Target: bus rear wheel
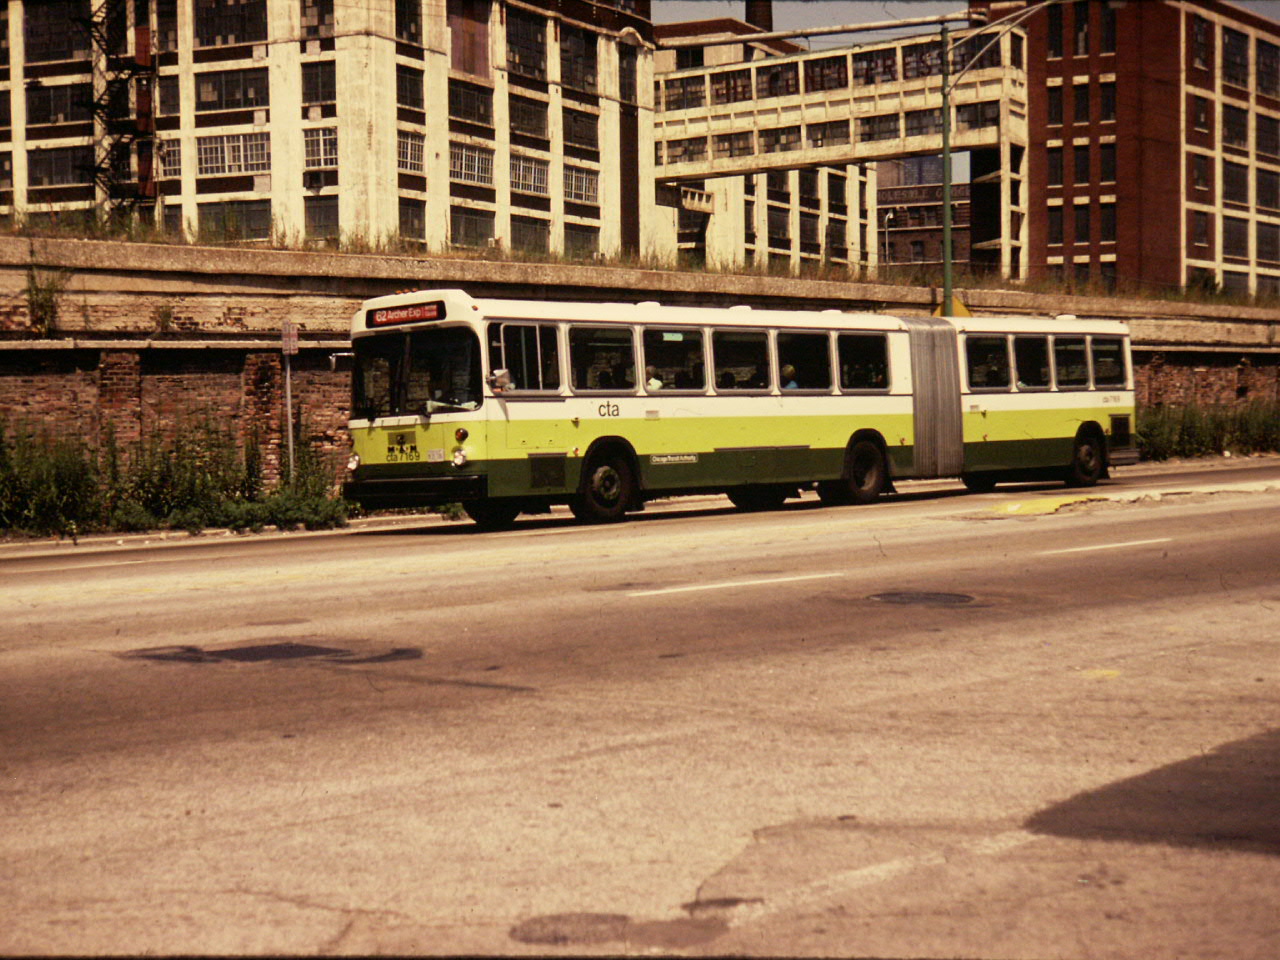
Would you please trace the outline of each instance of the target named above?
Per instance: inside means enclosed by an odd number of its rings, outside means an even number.
[[[1071,464],[1068,469],[1066,481],[1068,486],[1079,487],[1093,487],[1102,476],[1105,466],[1103,444],[1099,437],[1091,433],[1082,433],[1075,442]]]
[[[579,491],[570,504],[574,516],[582,521],[590,523],[606,523],[624,520],[626,512],[635,494],[635,480],[633,472],[626,458],[619,454],[595,455],[587,462]]]
[[[868,504],[873,502],[888,488],[888,467],[882,448],[870,439],[855,442],[846,455],[845,476],[839,480],[819,482],[818,489],[820,499],[826,504]]]
[[[521,511],[519,505],[501,500],[466,501],[462,505],[464,510],[480,529],[485,530],[505,529],[511,526]]]
[[[976,493],[986,493],[994,490],[998,481],[997,476],[991,473],[970,473],[961,475],[961,481],[968,491]]]

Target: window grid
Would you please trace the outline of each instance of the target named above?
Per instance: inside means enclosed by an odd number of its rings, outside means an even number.
[[[182,158],[181,141],[176,139],[159,141],[157,153],[160,158],[161,178],[177,178],[181,176],[181,162]]]
[[[425,171],[424,153],[425,147],[425,136],[419,133],[401,130],[397,135],[397,165],[399,170],[419,174]]]
[[[549,195],[549,183],[548,179],[549,161],[512,154],[510,168],[512,191],[545,196]]]
[[[270,135],[263,133],[221,135],[198,138],[197,143],[198,174],[202,176],[257,172],[270,172]]]
[[[338,167],[338,132],[336,127],[304,130],[304,169],[331,169]]]
[[[598,203],[598,194],[599,176],[598,171],[567,165],[564,169],[564,190],[566,199],[572,201],[593,204]]]
[[[493,171],[494,151],[459,143],[450,143],[450,178],[456,181],[487,185],[493,185]]]

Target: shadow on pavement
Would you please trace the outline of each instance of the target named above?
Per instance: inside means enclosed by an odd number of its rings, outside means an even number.
[[[1074,838],[1204,847],[1280,855],[1280,730],[1219,746],[1211,752],[1079,795],[1034,815],[1024,826],[1032,832]]]

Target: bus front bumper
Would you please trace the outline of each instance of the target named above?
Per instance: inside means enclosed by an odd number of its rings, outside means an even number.
[[[365,509],[388,509],[436,506],[452,502],[483,499],[487,493],[487,479],[483,474],[434,477],[394,477],[355,479],[343,484],[343,497],[358,504]]]

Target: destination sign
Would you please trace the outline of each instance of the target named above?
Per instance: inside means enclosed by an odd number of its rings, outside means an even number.
[[[367,327],[374,328],[409,323],[444,319],[446,314],[444,303],[439,300],[425,303],[413,304],[396,307],[383,308],[372,310],[367,313]]]

